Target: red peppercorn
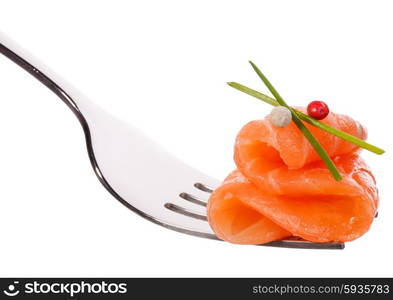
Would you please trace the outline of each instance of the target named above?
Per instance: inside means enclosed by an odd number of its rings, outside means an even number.
[[[327,104],[322,101],[313,101],[309,103],[307,107],[307,111],[308,115],[318,120],[321,120],[325,118],[329,113],[329,109],[327,105]]]

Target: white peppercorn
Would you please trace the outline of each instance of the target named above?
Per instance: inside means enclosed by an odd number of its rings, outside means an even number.
[[[289,125],[292,119],[292,115],[289,109],[283,106],[278,106],[273,108],[269,116],[269,119],[272,124],[277,127],[283,128]]]

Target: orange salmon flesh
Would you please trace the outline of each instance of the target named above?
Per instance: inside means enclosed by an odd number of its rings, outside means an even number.
[[[241,129],[236,139],[234,154],[234,159],[237,167],[212,194],[208,203],[208,222],[219,239],[238,244],[261,244],[294,236],[313,242],[345,242],[354,240],[368,231],[376,213],[379,199],[374,176],[359,154],[359,148],[352,144],[308,124],[305,124],[333,160],[343,177],[342,181],[336,181],[306,138],[293,122],[285,128],[273,127],[266,117],[264,120],[251,121]],[[330,126],[365,140],[368,132],[362,125],[349,117],[331,112],[323,122]]]

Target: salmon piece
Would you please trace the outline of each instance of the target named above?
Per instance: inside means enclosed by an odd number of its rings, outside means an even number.
[[[208,221],[213,230],[220,239],[233,243],[242,244],[262,244],[281,239],[291,236],[292,234],[275,223],[248,204],[245,200],[254,198],[258,200],[262,197],[258,189],[236,170],[229,175],[224,181],[222,185],[214,191],[208,203]]]
[[[212,228],[219,238],[235,243],[246,244],[258,244],[280,239],[293,235],[298,236],[313,242],[344,242],[353,240],[367,232],[372,222],[378,206],[378,193],[375,180],[369,168],[358,155],[358,147],[312,126],[306,125],[332,158],[343,177],[342,181],[338,182],[334,179],[318,155],[293,122],[285,128],[272,127],[269,121],[265,119],[251,122],[244,126],[239,133],[236,140],[234,157],[238,170],[234,171],[210,197],[208,207],[208,219]],[[365,128],[347,116],[330,113],[324,122],[333,127],[364,139],[368,136]]]

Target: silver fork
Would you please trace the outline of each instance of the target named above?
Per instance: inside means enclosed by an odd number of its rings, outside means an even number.
[[[100,182],[109,192],[113,196],[125,206],[134,212],[148,220],[169,229],[195,236],[218,240],[207,221],[206,207],[208,195],[219,185],[218,181],[183,163],[164,150],[135,128],[110,115],[91,102],[87,98],[58,75],[0,32],[0,53],[15,63],[33,76],[53,92],[68,106],[78,119],[83,129],[89,158],[94,171]],[[344,243],[312,243],[296,238],[263,244],[266,246],[314,249],[344,249]]]

